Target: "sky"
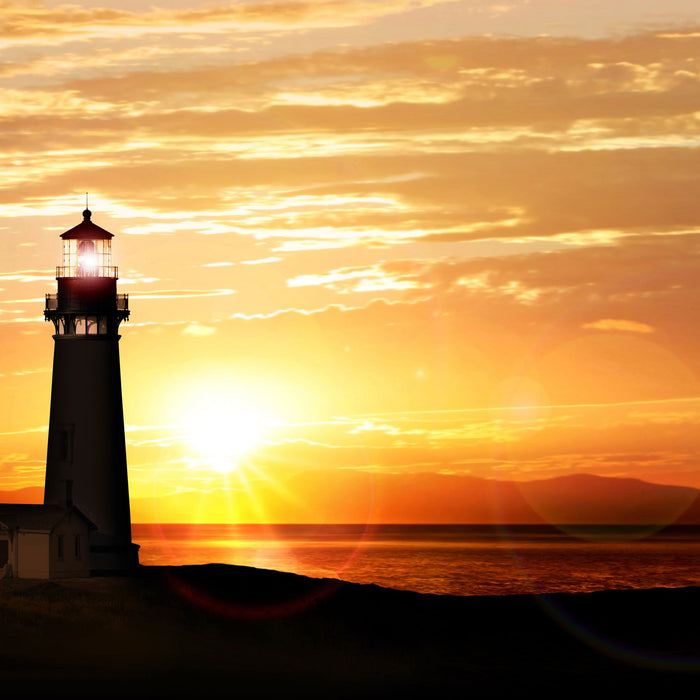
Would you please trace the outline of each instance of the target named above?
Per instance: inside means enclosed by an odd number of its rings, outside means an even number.
[[[522,481],[586,473],[700,488],[700,175],[700,12],[696,0],[364,0],[163,2],[0,0],[0,239],[0,491],[43,486],[53,351],[52,328],[43,321],[44,294],[54,292],[61,233],[81,222],[87,191],[94,222],[112,232],[120,292],[128,293],[132,318],[122,326],[121,363],[133,521],[331,521],[337,499],[357,502],[356,519],[380,517],[377,510],[411,473],[431,474],[448,488],[463,476]],[[380,518],[399,521],[403,513],[386,505]]]

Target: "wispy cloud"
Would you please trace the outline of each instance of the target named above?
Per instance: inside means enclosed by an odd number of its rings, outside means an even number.
[[[143,291],[130,294],[130,299],[138,300],[159,299],[175,299],[224,296],[235,294],[235,290],[229,289],[201,290],[175,289],[177,290],[165,290]]]
[[[251,265],[267,264],[276,262],[280,262],[283,258],[276,256],[271,256],[269,257],[251,260],[247,260],[241,261],[242,264]]]
[[[198,323],[192,323],[184,327],[181,334],[188,335],[196,337],[201,337],[213,335],[216,331],[215,327],[203,325]]]
[[[342,293],[353,292],[373,292],[389,290],[402,290],[419,288],[421,285],[417,280],[403,279],[397,275],[392,275],[391,271],[378,265],[370,268],[343,268],[319,275],[300,275],[286,281],[289,287],[322,286]]]
[[[110,36],[114,38],[188,32],[213,35],[226,33],[232,30],[274,31],[322,27],[339,27],[365,23],[369,20],[414,8],[443,4],[448,0],[392,0],[388,2],[376,3],[365,0],[349,3],[338,0],[323,0],[316,2],[258,2],[212,5],[199,9],[172,9],[154,8],[144,12],[131,12],[117,9],[95,8],[82,9],[67,5],[50,8],[16,0],[4,4],[5,22],[0,36],[9,41],[25,41],[36,38],[44,40],[48,35],[58,41]]]
[[[23,271],[5,272],[0,273],[0,282],[20,282],[24,283],[37,282],[54,282],[56,273],[43,270],[21,270]],[[16,303],[16,301],[36,301],[36,299],[28,299],[26,300],[18,300],[14,301],[4,300],[3,303]]]
[[[647,324],[635,321],[622,319],[603,319],[596,321],[583,324],[583,328],[587,328],[601,330],[613,330],[640,333],[653,333],[654,329]]]

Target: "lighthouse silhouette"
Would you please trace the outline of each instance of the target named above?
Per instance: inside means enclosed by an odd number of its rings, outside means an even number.
[[[54,353],[44,499],[46,505],[76,506],[97,527],[90,535],[90,571],[94,574],[109,574],[129,571],[138,566],[138,545],[132,543],[119,352],[119,324],[129,318],[128,296],[117,292],[118,272],[111,259],[111,233],[93,223],[90,210],[85,209],[81,223],[61,235],[63,242],[62,264],[56,268],[57,294],[46,294],[45,319],[54,323]]]

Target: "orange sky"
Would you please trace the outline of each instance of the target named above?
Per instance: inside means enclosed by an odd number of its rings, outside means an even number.
[[[43,318],[43,294],[55,291],[54,266],[60,262],[60,233],[79,223],[87,190],[94,222],[115,234],[112,253],[133,313],[120,341],[133,520],[284,520],[282,502],[314,520],[327,483],[329,493],[356,471],[355,487],[372,503],[372,474],[426,472],[523,480],[584,472],[700,487],[700,212],[698,162],[700,138],[700,11],[695,0],[514,0],[500,4],[474,0],[316,0],[312,2],[162,2],[160,9],[142,10],[142,2],[5,0],[0,31],[0,140],[2,144],[0,302],[0,490],[43,485],[53,342]],[[314,470],[314,486],[304,487],[306,470]]]

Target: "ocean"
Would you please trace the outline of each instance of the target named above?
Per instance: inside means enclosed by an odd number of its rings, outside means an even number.
[[[499,595],[694,586],[700,584],[700,527],[678,527],[659,530],[646,526],[571,526],[567,527],[527,526],[418,525],[213,525],[134,524],[133,541],[141,545],[140,562],[145,565],[176,565],[222,563],[285,571],[318,578],[338,578],[347,581],[434,594],[467,595]]]

